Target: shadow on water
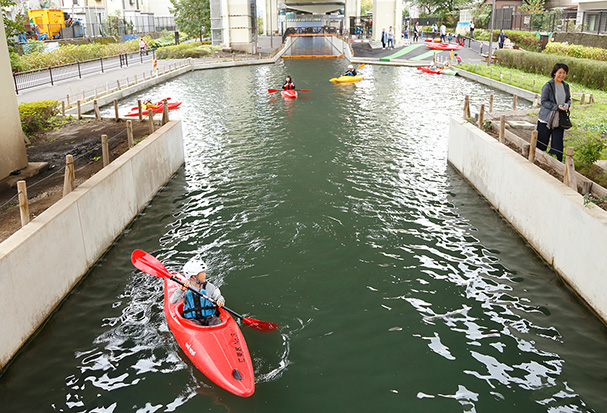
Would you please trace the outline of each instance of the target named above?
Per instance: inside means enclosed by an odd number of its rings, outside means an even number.
[[[424,411],[596,411],[606,404],[605,379],[607,336],[605,327],[561,284],[557,277],[505,221],[446,163],[448,118],[460,114],[464,94],[471,95],[473,113],[491,90],[459,78],[418,74],[414,69],[365,66],[363,82],[336,86],[327,80],[344,71],[347,61],[331,60],[317,62],[285,62],[276,65],[193,72],[142,93],[148,98],[171,96],[185,103],[170,116],[182,118],[185,136],[186,164],[107,252],[0,379],[0,403],[10,411],[231,411],[309,411],[320,407],[334,411],[373,409]],[[212,384],[188,361],[168,330],[162,310],[162,281],[136,271],[130,263],[130,253],[138,247],[155,255],[171,270],[179,270],[191,257],[201,257],[209,264],[209,279],[221,288],[229,306],[240,313],[280,324],[279,332],[264,333],[242,326],[256,373],[256,393],[248,399],[237,398]],[[266,89],[279,87],[288,73],[299,87],[313,91],[288,102]],[[494,104],[498,111],[512,105],[508,95],[496,93]],[[122,107],[132,107],[134,98],[122,100]]]

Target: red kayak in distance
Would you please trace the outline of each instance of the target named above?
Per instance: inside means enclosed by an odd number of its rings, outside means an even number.
[[[152,113],[162,113],[164,108],[164,104],[162,100],[154,105],[155,106],[152,110]],[[168,109],[171,110],[176,108],[180,106],[182,102],[180,101],[178,102],[167,102]],[[139,112],[137,107],[133,107],[130,112],[124,116],[138,116]],[[148,109],[142,107],[142,115],[147,117],[148,113]]]
[[[283,90],[282,89],[281,94],[284,98],[291,99],[296,99],[298,96],[298,94],[296,90]]]
[[[169,298],[178,287],[176,283],[168,279],[164,279],[164,310],[166,319],[170,329],[179,345],[191,361],[203,374],[220,387],[238,396],[247,397],[253,395],[255,387],[254,372],[251,359],[246,342],[238,325],[228,312],[220,308],[221,324],[213,326],[200,326],[182,317],[183,299],[176,304],[171,304]]]
[[[432,69],[428,67],[417,67],[417,69],[426,73],[436,74],[440,74],[442,71],[442,69]]]

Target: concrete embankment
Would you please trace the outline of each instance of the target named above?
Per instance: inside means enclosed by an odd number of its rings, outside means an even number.
[[[41,325],[72,288],[119,235],[134,217],[143,209],[156,193],[184,163],[183,139],[180,121],[171,121],[114,161],[7,239],[0,244],[0,349],[0,369],[4,367],[26,341]]]
[[[500,90],[517,96],[525,99],[529,101],[534,102],[538,98],[536,93],[531,91],[507,84],[506,83],[491,79],[481,75],[463,70],[456,67],[455,69],[459,75],[463,77],[491,87],[497,90]]]
[[[473,125],[463,120],[452,118],[450,122],[448,149],[448,160],[496,209],[562,277],[581,298],[607,323],[607,278],[605,274],[607,267],[607,255],[604,250],[607,237],[607,212],[595,206],[585,206],[582,196]]]

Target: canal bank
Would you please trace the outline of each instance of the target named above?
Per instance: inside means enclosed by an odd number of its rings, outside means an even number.
[[[607,323],[607,280],[604,276],[607,265],[607,255],[604,250],[607,237],[607,212],[591,204],[585,205],[583,196],[541,169],[465,120],[450,118],[448,160],[495,208],[563,279],[603,321]]]
[[[183,138],[180,121],[171,121],[114,161],[7,239],[0,244],[0,300],[3,304],[0,308],[0,369],[4,368],[18,350],[36,331],[91,267],[104,253],[129,223],[148,203],[184,162]]]

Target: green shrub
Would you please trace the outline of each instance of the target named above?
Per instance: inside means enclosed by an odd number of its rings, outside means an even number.
[[[522,49],[530,51],[539,51],[539,33],[533,32],[514,31],[506,30],[504,32],[513,43]],[[475,39],[479,40],[488,41],[489,39],[489,30],[479,29],[475,29]],[[493,30],[493,42],[497,42],[497,36],[500,32],[500,30]]]
[[[183,43],[178,45],[163,47],[157,50],[156,54],[157,58],[162,59],[196,58],[212,55],[215,50],[221,50],[219,46],[204,45],[199,42],[193,42],[191,43]]]
[[[53,66],[100,58],[130,52],[134,52],[138,51],[138,40],[135,39],[130,41],[122,43],[112,43],[104,44],[96,42],[82,45],[66,44],[50,52],[45,52],[35,51],[18,57],[15,61],[13,67],[14,70],[24,71]]]
[[[569,69],[567,79],[593,89],[607,90],[607,63],[586,59],[581,59],[572,57],[530,52],[519,50],[501,49],[496,51],[496,55],[502,65],[508,67],[517,68],[527,72],[549,75],[552,69],[556,63],[564,63],[568,65]]]
[[[554,42],[549,42],[543,52],[543,53],[589,59],[601,61],[607,61],[607,50],[603,48],[593,47],[588,47],[579,45]]]
[[[582,163],[587,165],[591,165],[595,162],[601,157],[601,153],[605,147],[605,143],[599,139],[593,138],[588,138],[582,145],[577,146],[575,153],[575,157]]]
[[[44,129],[50,125],[53,117],[58,113],[58,101],[54,100],[44,100],[42,101],[38,101],[20,104],[18,107],[23,131],[27,134],[31,134]]]

